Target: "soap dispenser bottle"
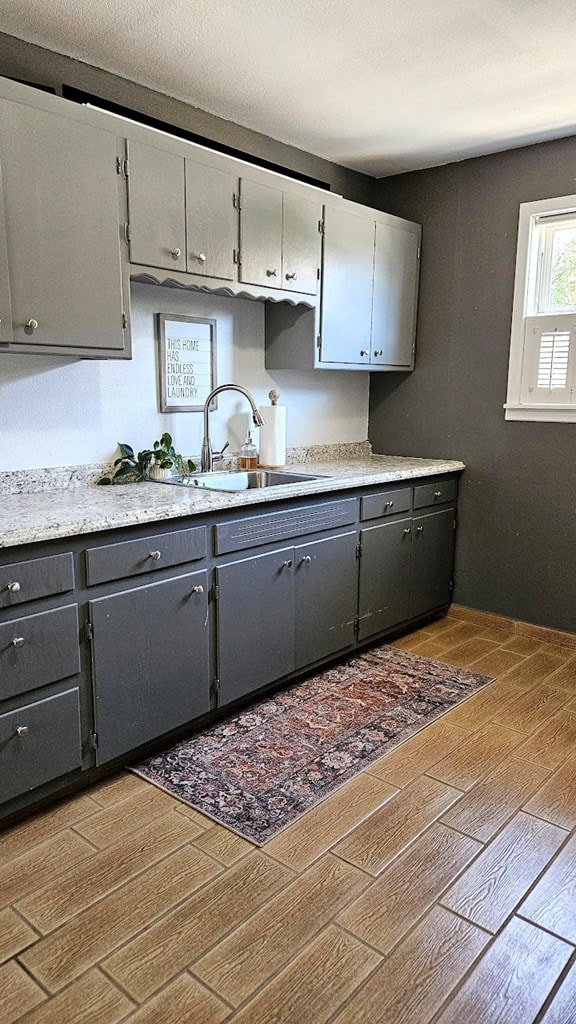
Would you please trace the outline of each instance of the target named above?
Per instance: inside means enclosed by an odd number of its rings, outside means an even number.
[[[258,462],[258,455],[257,448],[252,440],[250,430],[248,430],[246,439],[240,449],[239,456],[239,466],[240,470],[252,470],[257,468]]]

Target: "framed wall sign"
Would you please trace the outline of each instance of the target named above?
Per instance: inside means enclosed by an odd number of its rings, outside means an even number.
[[[201,411],[208,395],[215,385],[216,319],[165,314],[158,314],[160,412]]]

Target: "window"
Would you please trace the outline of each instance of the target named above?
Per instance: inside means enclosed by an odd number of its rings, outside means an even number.
[[[520,420],[576,421],[576,195],[521,205],[520,210],[507,400],[505,411],[505,419]]]

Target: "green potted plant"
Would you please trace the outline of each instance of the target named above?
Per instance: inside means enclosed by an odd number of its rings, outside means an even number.
[[[144,481],[150,479],[159,480],[166,479],[174,473],[193,473],[196,469],[195,463],[190,459],[184,460],[180,453],[176,452],[171,435],[165,431],[159,440],[154,441],[152,449],[146,449],[136,454],[131,446],[125,443],[117,443],[120,450],[120,457],[114,461],[114,473],[110,476],[103,477],[98,481],[98,485],[120,484]]]

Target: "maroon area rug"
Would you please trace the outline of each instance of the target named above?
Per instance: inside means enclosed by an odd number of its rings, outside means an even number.
[[[360,771],[483,686],[491,679],[386,646],[379,646],[262,699],[162,753],[134,766],[131,770],[260,846]]]

